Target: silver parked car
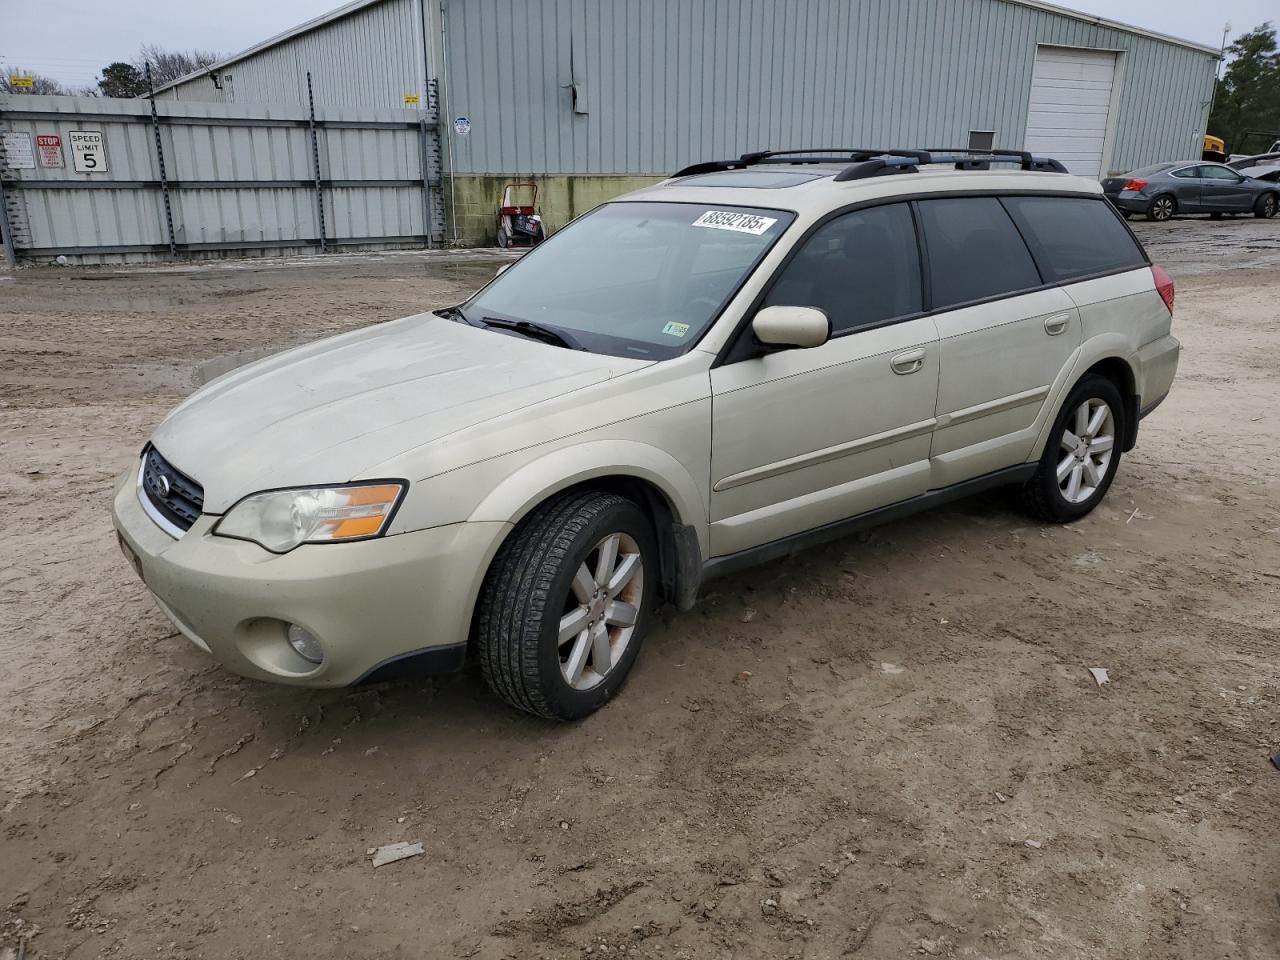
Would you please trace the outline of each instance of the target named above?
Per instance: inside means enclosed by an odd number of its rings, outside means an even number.
[[[1104,198],[1100,185],[1026,153],[842,151],[759,154],[687,168],[668,180],[602,205],[554,235],[463,303],[334,337],[256,362],[211,382],[170,413],[117,484],[112,511],[121,546],[164,613],[194,645],[246,677],[298,685],[340,686],[382,676],[405,660],[448,671],[474,655],[493,689],[512,706],[543,716],[571,720],[601,707],[624,683],[660,601],[688,610],[705,580],[983,489],[1012,485],[1035,516],[1058,523],[1080,519],[1102,501],[1145,416],[1166,397],[1180,356],[1171,328],[1173,287]]]
[[[1206,213],[1217,219],[1226,213],[1251,213],[1260,218],[1272,218],[1280,205],[1280,186],[1245,176],[1225,164],[1186,160],[1180,163],[1161,163],[1102,180],[1102,186],[1107,197],[1126,217],[1139,212],[1151,220],[1166,221],[1179,214]]]

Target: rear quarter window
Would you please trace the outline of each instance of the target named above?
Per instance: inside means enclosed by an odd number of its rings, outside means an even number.
[[[1002,201],[1027,240],[1046,279],[1059,282],[1147,266],[1147,260],[1138,244],[1105,200],[1076,197],[1005,197]]]

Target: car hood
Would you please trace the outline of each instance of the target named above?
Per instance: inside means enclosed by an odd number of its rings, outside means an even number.
[[[206,513],[221,514],[243,496],[265,489],[344,482],[361,477],[366,468],[515,410],[520,410],[651,364],[639,361],[566,349],[422,314],[360,330],[273,355],[215,379],[176,408],[157,429],[152,441],[164,457],[204,487]]]

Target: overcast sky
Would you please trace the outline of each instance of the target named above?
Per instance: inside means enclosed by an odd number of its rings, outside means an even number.
[[[221,0],[198,2],[191,0],[93,0],[0,0],[0,69],[28,68],[75,86],[92,84],[99,70],[110,61],[131,59],[142,41],[167,47],[212,49],[228,55],[342,5],[334,0]],[[1105,6],[1097,0],[1059,0],[1059,4],[1212,46],[1220,44],[1224,24],[1230,20],[1233,37],[1280,13],[1276,0],[1106,0]]]

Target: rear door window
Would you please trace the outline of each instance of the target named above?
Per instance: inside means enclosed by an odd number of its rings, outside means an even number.
[[[1101,198],[1008,196],[1002,201],[1027,240],[1046,279],[1061,283],[1089,276],[1145,267],[1148,263],[1139,246],[1109,204]]]
[[[1042,286],[1043,282],[1026,244],[998,199],[983,197],[927,200],[918,203],[924,232],[933,309],[940,310],[975,301],[1012,294]]]
[[[800,247],[778,276],[765,298],[764,305],[812,306],[823,310],[831,321],[834,334],[865,328],[922,312],[920,261],[914,224],[909,207],[903,202],[863,209],[838,216],[817,229]]]

